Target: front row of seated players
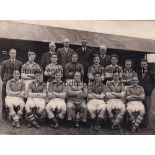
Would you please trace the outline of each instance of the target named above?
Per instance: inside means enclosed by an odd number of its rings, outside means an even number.
[[[28,97],[26,105],[23,100],[25,92],[25,84],[19,79],[20,75],[19,71],[15,70],[13,76],[14,78],[10,80],[7,84],[7,96],[5,100],[7,105],[9,109],[10,115],[13,121],[12,125],[16,127],[20,127],[20,119],[25,105],[25,110],[27,115],[28,123],[28,127],[32,126],[36,128],[40,127],[36,120],[43,114],[44,108],[46,112],[52,127],[57,129],[59,126],[59,120],[63,120],[67,110],[67,120],[71,122],[71,121],[75,119],[75,111],[77,107],[79,110],[79,120],[83,122],[87,122],[88,115],[87,114],[89,111],[90,119],[90,123],[92,128],[96,129],[101,126],[104,120],[105,112],[107,111],[109,119],[111,120],[111,125],[112,129],[117,129],[126,109],[129,115],[129,119],[132,125],[132,132],[135,132],[138,128],[140,124],[143,119],[145,112],[144,106],[142,102],[145,96],[144,91],[142,87],[138,85],[138,77],[132,77],[132,83],[125,91],[123,83],[119,79],[120,76],[118,72],[113,72],[113,81],[107,81],[106,86],[102,83],[101,73],[96,73],[94,76],[94,81],[89,83],[88,88],[81,80],[81,76],[80,72],[75,72],[74,79],[69,81],[65,85],[61,80],[62,76],[62,72],[58,72],[55,76],[55,80],[51,82],[47,88],[46,84],[42,81],[42,72],[37,70],[34,74],[36,79],[30,83],[28,89]],[[31,110],[34,108],[36,109],[35,113]],[[19,107],[15,112],[14,107]]]

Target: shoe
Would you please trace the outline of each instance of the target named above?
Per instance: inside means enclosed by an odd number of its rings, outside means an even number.
[[[68,120],[67,123],[67,127],[65,127],[69,129],[74,127],[74,124],[72,120]]]
[[[119,130],[118,125],[112,125],[111,128],[113,130],[118,130],[118,128]]]
[[[16,122],[13,121],[12,124],[13,127],[16,127]]]
[[[97,132],[99,128],[98,127],[95,123],[93,126],[92,124],[92,129],[96,130]]]
[[[39,124],[35,121],[33,121],[32,124],[33,127],[37,129],[41,128],[40,127]]]
[[[131,132],[134,133],[136,132],[136,127],[134,125],[131,129]]]
[[[50,122],[50,126],[55,129],[59,127],[59,124],[56,118],[54,117],[49,120]]]
[[[55,129],[59,128],[59,123],[57,121],[55,124],[51,124],[51,127]]]
[[[98,129],[100,129],[104,127],[100,125],[99,126],[98,124]]]
[[[27,125],[28,128],[31,128],[32,127],[32,123],[30,122],[28,122]]]
[[[97,125],[100,130],[103,126],[104,119],[100,118],[97,118]]]
[[[20,122],[18,121],[16,124],[16,128],[20,128],[21,126]]]

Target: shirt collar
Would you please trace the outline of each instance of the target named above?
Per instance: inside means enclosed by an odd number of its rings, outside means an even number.
[[[116,82],[114,80],[111,81],[114,85]],[[121,82],[119,81],[116,83],[118,84]]]
[[[15,59],[10,58],[11,63],[12,62],[15,62],[17,60]]]
[[[57,66],[59,64],[57,63],[53,64],[55,63],[53,63],[48,64],[51,66]]]
[[[128,69],[124,68],[124,71],[133,71],[133,69],[132,68]]]
[[[33,83],[36,84],[42,84],[44,82],[42,81],[38,81],[34,80]]]
[[[111,64],[110,66],[114,67],[118,67],[117,63],[115,66]]]
[[[130,85],[134,88],[139,88],[141,86],[137,85],[137,86]]]
[[[145,73],[149,70],[145,69],[147,70],[142,69],[142,73]]]
[[[104,54],[101,54],[101,58],[105,58],[106,56],[106,54],[102,55]]]
[[[37,64],[35,62],[31,63],[30,64],[28,60],[26,63],[28,65],[32,64],[33,65]]]
[[[55,80],[51,83],[57,83],[62,84],[64,82],[60,81],[57,81]]]
[[[67,50],[68,52],[69,48],[70,47],[64,47],[66,51]]]
[[[96,65],[93,65],[93,67],[97,68],[101,66],[100,64]]]
[[[86,47],[82,47],[83,52],[85,49],[86,51]]]
[[[14,79],[11,81],[18,83],[22,82],[21,81],[20,79],[16,80]]]
[[[51,49],[49,52],[52,54],[56,53],[54,52],[56,51],[52,52]]]

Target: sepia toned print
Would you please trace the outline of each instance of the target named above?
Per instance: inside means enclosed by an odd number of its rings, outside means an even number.
[[[43,22],[44,24],[38,26],[37,21],[26,21],[22,23],[22,21],[0,21],[1,28],[0,33],[0,51],[1,83],[0,81],[1,90],[0,109],[1,107],[0,126],[0,134],[31,134],[44,135],[48,134],[71,135],[112,135],[141,135],[155,134],[155,100],[154,96],[155,76],[154,72],[155,68],[155,40],[143,37],[139,37],[141,34],[133,37],[130,29],[129,36],[125,36],[127,32],[123,35],[117,34],[106,34],[99,28],[98,32],[88,31],[82,28],[80,30],[73,25],[73,29],[61,28],[50,25],[46,26],[47,21]],[[106,22],[96,21],[96,27],[101,27],[98,25],[102,25]],[[124,31],[123,27],[124,23],[116,21]],[[137,23],[133,22],[133,27],[137,28]],[[52,24],[52,21],[47,22]],[[36,24],[29,24],[31,22]]]

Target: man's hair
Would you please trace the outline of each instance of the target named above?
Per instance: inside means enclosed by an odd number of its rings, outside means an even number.
[[[13,75],[14,74],[18,72],[20,75],[20,71],[16,69],[13,71]]]
[[[95,75],[93,76],[100,75],[101,77],[101,73],[97,72],[93,74]]]
[[[52,53],[50,56],[51,59],[53,56],[57,56],[57,54],[56,53]]]
[[[75,77],[76,74],[80,74],[80,75],[82,74],[78,71],[76,71],[74,75]]]
[[[129,62],[133,63],[134,62],[130,59],[126,59],[125,61],[126,62],[124,63]]]
[[[120,72],[119,67],[115,67],[114,71],[113,69],[113,74],[117,73],[120,74]]]
[[[55,45],[56,46],[54,41],[51,41],[49,44],[49,48],[51,44]]]
[[[82,38],[81,41],[82,43],[83,41],[87,42],[87,39],[86,38]]]
[[[100,60],[100,58],[99,54],[94,54],[94,55],[93,59],[97,57],[99,57]]]
[[[56,69],[55,74],[55,76],[59,75],[60,73],[62,77],[63,75],[63,70],[59,69]]]
[[[66,38],[62,41],[66,42],[66,40],[70,42],[71,41],[67,38]]]
[[[101,44],[103,45],[100,45],[100,49],[107,49],[107,46],[105,44]]]
[[[118,59],[118,55],[114,54],[112,54],[111,56],[111,60],[114,56],[117,60]]]
[[[141,59],[140,63],[143,62],[144,62],[148,63],[146,59]]]
[[[74,55],[78,56],[78,53],[75,52],[71,55],[73,56]]]
[[[139,81],[138,77],[134,76],[133,78],[132,76],[132,82],[136,80],[139,82]]]
[[[16,51],[16,49],[12,48],[9,50],[9,55],[11,52],[12,51]]]
[[[35,55],[36,57],[36,53],[32,51],[28,51],[28,57],[31,55]]]

